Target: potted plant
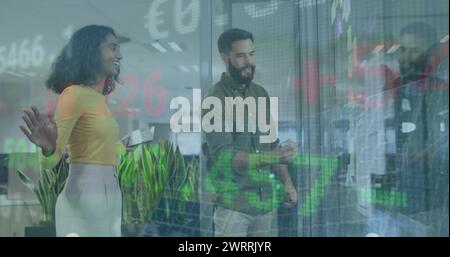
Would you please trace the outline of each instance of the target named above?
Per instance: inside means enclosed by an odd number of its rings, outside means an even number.
[[[148,228],[156,224],[158,230],[157,235],[167,235],[173,226],[181,225],[186,222],[187,213],[185,207],[191,205],[197,199],[196,188],[198,161],[196,157],[186,164],[178,147],[174,148],[170,142],[162,141],[158,144],[152,144],[142,145],[130,152],[120,155],[120,163],[116,169],[122,193],[122,226],[124,236],[138,236],[145,230],[147,235],[152,234]],[[68,175],[67,154],[52,170],[41,170],[39,179],[36,184],[22,172],[17,171],[20,179],[27,187],[35,193],[42,208],[42,219],[38,226],[25,228],[25,236],[56,236],[55,227],[55,206],[58,195],[64,188]]]
[[[151,158],[150,150],[147,146],[141,145],[136,149],[121,156],[120,164],[117,170],[120,186],[122,193],[122,217],[123,235],[128,236],[137,235],[144,225],[151,211],[155,205],[162,187],[162,183],[165,179],[166,172],[160,168],[161,164],[155,164]],[[156,168],[162,172],[155,173]]]
[[[41,207],[41,221],[35,226],[25,227],[25,236],[45,236],[49,237],[56,236],[55,223],[55,209],[56,201],[58,196],[64,188],[68,175],[68,170],[67,155],[64,155],[56,166],[51,169],[40,169],[39,180],[35,183],[21,171],[17,170],[18,175],[20,179],[28,189],[30,189],[36,195]]]
[[[162,141],[158,144],[142,145],[133,151],[125,154],[121,156],[121,161],[118,170],[118,175],[123,196],[123,234],[126,236],[147,235],[156,235],[167,234],[161,231],[168,231],[167,228],[177,224],[182,224],[186,216],[185,209],[188,202],[196,199],[196,175],[198,168],[198,160],[194,159],[186,165],[184,158],[180,152],[178,147],[174,148],[170,142],[166,141]]]
[[[151,217],[143,232],[142,236],[181,236],[194,235],[198,229],[198,212],[196,203],[198,199],[197,194],[197,183],[199,163],[196,157],[186,164],[184,158],[177,147],[175,151],[174,159],[169,173],[170,175],[167,181],[158,204],[152,213]]]

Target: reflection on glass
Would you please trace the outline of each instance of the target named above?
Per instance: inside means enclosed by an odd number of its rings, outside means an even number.
[[[122,173],[118,173],[123,202],[121,236],[219,236],[228,229],[242,235],[299,236],[448,236],[448,127],[448,1],[404,0],[343,0],[231,1],[225,0],[141,1],[130,3],[114,0],[106,6],[94,0],[90,4],[61,1],[45,8],[33,3],[27,8],[17,1],[7,0],[1,2],[0,16],[15,26],[3,27],[0,42],[0,216],[0,236],[54,235],[54,226],[44,211],[38,198],[21,180],[16,170],[20,170],[34,182],[44,179],[38,169],[40,148],[31,143],[17,128],[22,124],[22,109],[34,105],[42,113],[57,108],[58,96],[45,89],[45,83],[61,49],[78,29],[89,24],[109,24],[115,28],[121,49],[112,44],[103,48],[124,55],[120,65],[121,83],[105,100],[117,122],[120,139],[133,131],[154,128],[153,142],[135,147],[133,154],[119,153]],[[282,143],[290,139],[296,151],[286,168],[286,176],[280,176],[275,170],[277,155],[249,152],[247,168],[236,174],[233,160],[239,151],[245,151],[258,137],[248,132],[249,111],[243,112],[245,132],[209,133],[200,118],[209,111],[203,105],[218,81],[228,80],[225,89],[251,81],[263,87],[266,96],[277,98],[276,142]],[[252,44],[235,45],[243,51],[231,57],[219,51],[218,41],[221,34],[231,28],[240,28],[253,34]],[[251,223],[248,210],[232,208],[245,200],[251,208],[266,214]],[[177,124],[190,130],[176,132],[170,120],[178,114],[190,118]],[[184,99],[190,106],[181,112],[181,104],[173,99]],[[215,198],[218,192],[229,206],[219,205]],[[266,168],[253,169],[262,158],[267,162]],[[219,149],[231,150],[222,155],[208,156]],[[290,206],[283,205],[294,197],[295,190],[297,200]],[[231,214],[242,218],[225,220]],[[177,168],[167,160],[174,157]],[[227,144],[221,138],[234,138]],[[192,92],[201,92],[201,100]],[[66,180],[65,172],[57,179]],[[229,76],[224,78],[222,73],[228,70]],[[67,150],[60,155],[71,156]],[[292,185],[285,186],[288,177]],[[69,167],[63,162],[58,167]],[[256,98],[255,113],[259,104]],[[246,108],[251,109],[251,99]]]

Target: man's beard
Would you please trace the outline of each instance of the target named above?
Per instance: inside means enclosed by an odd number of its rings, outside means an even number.
[[[255,65],[251,64],[250,65],[246,65],[238,69],[229,61],[229,72],[234,81],[240,84],[243,84],[248,85],[253,79],[255,71]],[[243,76],[242,73],[243,69],[244,70],[248,68],[251,68],[251,72],[249,76]]]
[[[416,78],[424,75],[427,71],[427,56],[420,56],[418,59],[403,63],[400,63],[400,75],[406,79],[410,79],[414,80]]]

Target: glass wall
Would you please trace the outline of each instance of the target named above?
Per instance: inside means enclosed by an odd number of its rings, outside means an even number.
[[[218,194],[227,193],[233,201],[249,193],[234,186],[235,180],[215,188],[210,185],[225,178],[216,176],[203,147],[209,142],[204,129],[194,133],[199,114],[194,108],[197,100],[194,89],[200,89],[203,101],[228,67],[219,53],[217,41],[222,33],[231,28],[239,28],[253,33],[255,74],[253,81],[263,87],[270,97],[278,98],[277,135],[279,142],[295,141],[297,153],[286,169],[297,193],[297,203],[291,207],[284,207],[285,195],[270,204],[271,226],[264,229],[272,236],[448,236],[448,171],[448,1],[442,0],[204,0],[142,0],[125,2],[112,0],[58,1],[19,1],[5,0],[0,3],[0,142],[0,236],[54,235],[54,219],[46,216],[39,198],[27,187],[16,171],[21,170],[32,182],[44,181],[44,171],[39,168],[39,148],[27,140],[18,127],[23,124],[22,109],[34,105],[42,112],[55,109],[58,95],[46,89],[45,84],[55,59],[76,30],[91,23],[114,27],[121,49],[121,84],[107,99],[109,107],[120,128],[119,139],[138,129],[154,128],[153,139],[120,160],[144,160],[146,148],[152,154],[156,173],[145,178],[159,180],[165,156],[156,150],[166,141],[179,148],[183,161],[183,171],[170,165],[165,170],[175,178],[184,177],[174,186],[170,179],[165,180],[160,191],[143,177],[150,166],[135,166],[135,184],[122,180],[124,165],[117,166],[122,193],[122,236],[182,235],[193,236],[217,236]],[[186,111],[189,130],[176,133],[170,123],[182,104],[182,96],[193,106]],[[269,179],[258,177],[264,185],[286,187],[276,172]],[[255,209],[269,210],[259,201],[250,203]],[[230,162],[225,170],[235,171]],[[250,176],[251,170],[242,176]]]
[[[289,167],[291,177],[295,182],[299,199],[296,208],[277,208],[277,223],[271,227],[278,236],[439,236],[448,235],[448,1],[442,1],[306,1],[224,1],[220,4],[215,1],[212,10],[212,22],[227,18],[229,23],[222,27],[212,27],[212,73],[213,83],[218,81],[225,66],[219,58],[215,39],[228,28],[241,28],[254,33],[255,56],[254,61],[256,66],[255,81],[264,87],[270,95],[279,98],[279,140],[291,139],[298,143],[297,161]]]

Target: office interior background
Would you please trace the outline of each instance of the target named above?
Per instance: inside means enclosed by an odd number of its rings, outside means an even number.
[[[183,199],[182,221],[166,221],[166,232],[155,232],[149,224],[157,222],[152,215],[138,221],[124,215],[123,236],[150,236],[159,233],[164,235],[213,236],[214,230],[212,219],[213,205],[209,188],[205,185],[208,175],[202,150],[203,133],[172,133],[169,125],[170,117],[176,111],[169,108],[171,99],[182,95],[192,101],[192,89],[202,89],[202,96],[218,81],[225,68],[217,50],[217,39],[222,32],[230,28],[242,28],[254,34],[256,72],[254,81],[264,86],[270,96],[279,98],[279,140],[290,139],[298,143],[299,162],[288,167],[298,192],[298,204],[292,208],[278,208],[274,236],[448,236],[448,171],[448,38],[449,2],[445,0],[173,0],[62,0],[56,1],[0,0],[0,236],[14,236],[51,235],[51,218],[44,224],[42,203],[18,176],[17,170],[21,170],[35,183],[43,179],[37,157],[39,151],[20,131],[22,108],[34,105],[44,112],[55,107],[57,95],[44,88],[51,65],[74,31],[88,24],[108,25],[115,29],[121,44],[122,59],[121,78],[123,82],[108,99],[109,106],[120,127],[120,138],[137,129],[155,127],[153,145],[165,140],[178,147],[186,162],[198,160],[193,177],[194,186],[191,199]],[[427,73],[445,86],[427,89],[426,93],[435,96],[438,101],[425,110],[410,108],[398,98],[392,82],[401,75],[398,56],[403,49],[400,40],[402,28],[416,22],[426,23],[436,31],[434,42],[427,52],[431,69]],[[414,113],[410,121],[397,128],[393,119],[406,109]],[[400,164],[403,157],[417,160],[418,164],[408,173]],[[399,146],[403,134],[419,132],[416,137]],[[153,203],[151,213],[167,210],[158,203]]]

